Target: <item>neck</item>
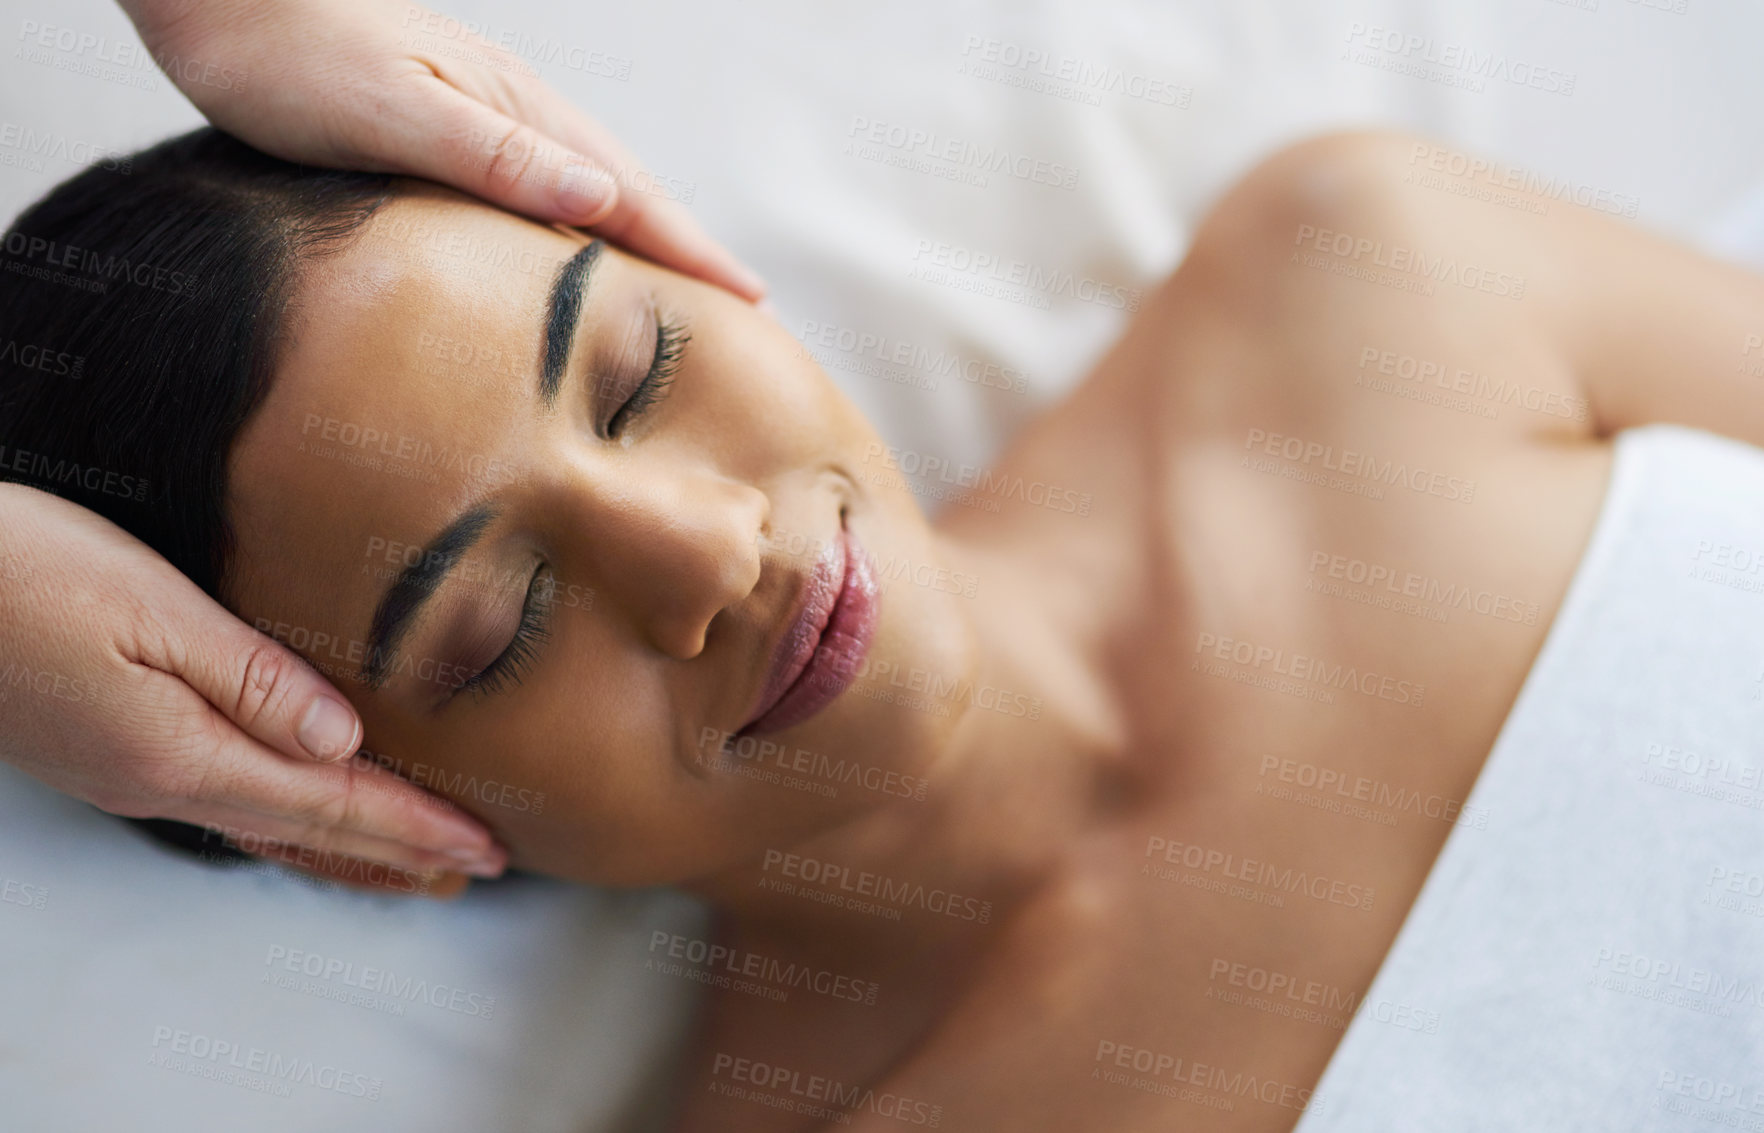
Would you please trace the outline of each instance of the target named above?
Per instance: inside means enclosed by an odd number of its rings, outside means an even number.
[[[984,580],[969,611],[978,655],[973,687],[1009,690],[996,709],[971,701],[929,771],[925,800],[894,799],[802,840],[770,863],[753,862],[686,886],[731,918],[735,932],[855,953],[900,947],[901,932],[876,930],[885,924],[929,941],[978,942],[1058,871],[1059,853],[1092,812],[1100,768],[1119,747],[1118,713],[1087,658],[1099,627],[1075,624],[1055,611],[1095,610],[1095,603],[1047,601],[1047,597],[1093,588],[1043,557],[1014,553],[992,540],[939,534],[939,561]]]

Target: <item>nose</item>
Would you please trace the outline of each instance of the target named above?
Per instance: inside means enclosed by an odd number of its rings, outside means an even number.
[[[770,519],[771,501],[763,491],[710,467],[675,467],[662,476],[631,475],[615,485],[603,483],[585,489],[591,499],[581,517],[584,541],[596,588],[610,607],[631,618],[648,644],[670,657],[688,661],[703,651],[710,624],[719,612],[742,601],[757,587],[761,572],[761,535]]]

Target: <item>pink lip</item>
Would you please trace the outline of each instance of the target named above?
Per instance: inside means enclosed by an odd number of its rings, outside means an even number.
[[[844,528],[814,565],[801,611],[780,642],[755,713],[737,735],[761,734],[781,731],[809,719],[834,700],[849,686],[872,641],[878,615],[878,591],[871,559],[854,534]]]

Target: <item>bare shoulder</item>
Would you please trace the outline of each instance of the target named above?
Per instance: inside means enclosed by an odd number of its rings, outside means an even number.
[[[1424,204],[1403,188],[1403,167],[1414,149],[1432,144],[1418,137],[1390,131],[1355,130],[1321,134],[1287,144],[1257,162],[1221,195],[1198,225],[1188,259],[1203,263],[1220,281],[1246,287],[1261,287],[1266,268],[1286,263],[1302,235],[1323,229],[1333,232],[1388,231],[1394,226],[1424,226],[1429,221]]]
[[[1368,208],[1393,206],[1399,202],[1401,171],[1417,148],[1434,145],[1420,136],[1386,130],[1346,130],[1313,135],[1285,144],[1259,160],[1222,195],[1203,222],[1206,230],[1229,229],[1273,218],[1341,220],[1363,215]]]
[[[1385,129],[1323,134],[1286,145],[1259,161],[1224,192],[1200,221],[1183,265],[1151,299],[1154,342],[1161,353],[1150,396],[1174,401],[1169,418],[1238,434],[1248,424],[1281,431],[1348,429],[1367,434],[1391,428],[1434,444],[1448,439],[1469,444],[1586,432],[1585,394],[1567,357],[1568,325],[1558,297],[1572,292],[1569,256],[1550,234],[1551,219],[1525,209],[1498,207],[1439,188],[1431,167],[1476,160],[1426,138]],[[1517,411],[1548,402],[1549,411]]]

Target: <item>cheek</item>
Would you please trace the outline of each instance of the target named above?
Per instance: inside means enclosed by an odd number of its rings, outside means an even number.
[[[595,676],[591,667],[558,654],[547,659],[550,680],[528,682],[502,704],[497,695],[462,704],[436,727],[379,726],[370,718],[368,734],[386,745],[375,757],[398,775],[449,800],[484,822],[510,850],[513,865],[573,880],[594,883],[647,883],[657,868],[669,869],[674,830],[696,819],[682,803],[680,770],[671,742],[667,710],[644,682],[628,678],[616,686]]]

